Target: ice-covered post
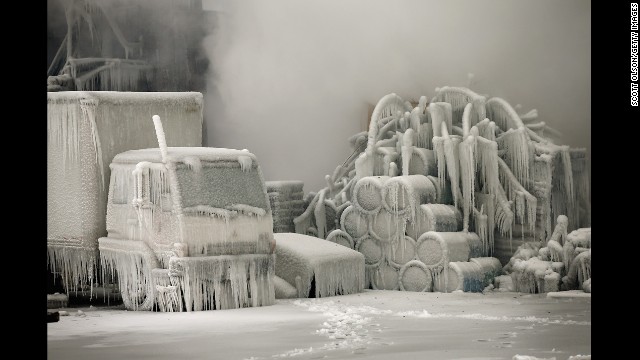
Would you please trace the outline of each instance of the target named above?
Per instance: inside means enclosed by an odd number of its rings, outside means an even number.
[[[167,151],[167,147],[165,135],[162,124],[161,119],[158,115],[153,115],[152,118],[154,125],[162,158],[163,163],[166,163],[168,159]]]

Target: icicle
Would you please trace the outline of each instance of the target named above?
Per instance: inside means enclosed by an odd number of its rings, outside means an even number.
[[[564,181],[564,189],[566,198],[567,210],[567,214],[575,214],[574,208],[575,204],[574,196],[573,181],[573,173],[571,167],[571,161],[570,154],[568,146],[563,146],[561,153],[562,163],[562,167],[564,171],[563,177]]]
[[[474,197],[475,191],[475,169],[476,165],[474,153],[475,141],[473,136],[469,136],[466,140],[462,141],[459,145],[460,176],[462,183],[463,219],[463,231],[468,232],[469,230],[469,217],[475,205]]]
[[[482,256],[488,256],[490,246],[488,238],[487,219],[487,215],[483,214],[484,208],[481,207],[481,211],[477,211],[474,207],[474,223],[475,227],[474,230],[478,235],[482,243]]]
[[[496,193],[499,186],[500,186],[498,158],[497,151],[497,143],[485,139],[481,137],[477,137],[476,148],[477,163],[480,169],[480,182],[488,193]]]
[[[434,136],[433,139],[433,147],[435,155],[436,155],[438,172],[438,179],[441,184],[445,184],[446,168],[445,152],[444,137]]]
[[[200,172],[202,168],[202,165],[199,157],[195,156],[185,156],[182,160],[182,161],[188,168],[196,173]],[[241,169],[242,168],[244,172],[246,168],[243,166],[244,158],[241,162],[239,156],[239,161],[241,165]],[[250,164],[246,167],[251,169],[251,163],[252,161],[250,157],[248,163]],[[242,157],[245,158],[247,157]]]
[[[174,276],[183,291],[187,311],[195,311],[219,309],[231,309],[249,306],[253,307],[271,305],[275,299],[275,292],[273,283],[275,255],[246,255],[228,256],[173,258],[170,263],[170,270],[174,269]]]
[[[526,131],[524,129],[513,130],[509,130],[502,134],[497,140],[500,149],[506,150],[505,156],[505,160],[516,178],[520,183],[525,184],[529,179],[530,155],[529,139],[526,135]]]
[[[502,235],[505,235],[507,232],[511,234],[512,227],[515,217],[511,209],[511,203],[507,200],[505,192],[503,188],[499,186],[499,190],[496,194],[496,204],[495,211],[496,209],[495,219],[499,230]]]
[[[446,168],[448,171],[454,203],[457,207],[462,195],[459,186],[460,179],[459,176],[459,162],[458,145],[460,141],[458,138],[449,137],[446,133],[445,126],[443,125],[441,130],[445,133],[444,140],[444,151],[446,163]]]
[[[240,155],[242,156],[238,156],[238,161],[240,164],[242,171],[248,171],[251,169],[252,165],[252,158],[248,156],[246,156]]]
[[[495,198],[495,194],[488,194],[476,193],[475,195],[478,203],[486,216],[486,220],[488,251],[489,256],[493,255],[494,251],[494,243],[495,223],[496,209],[494,204]]]
[[[92,287],[97,267],[95,260],[98,252],[97,249],[75,247],[71,247],[62,242],[59,246],[52,242],[49,238],[47,249],[47,257],[48,263],[53,274],[59,274],[62,279],[62,283],[63,287],[67,293],[71,291],[77,292],[79,287],[81,288],[87,285]]]

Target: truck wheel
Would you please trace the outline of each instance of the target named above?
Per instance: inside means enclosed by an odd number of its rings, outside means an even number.
[[[121,288],[121,296],[126,309],[130,310],[141,311],[147,311],[152,310],[155,299],[154,286],[153,281],[148,281],[146,285],[139,283],[138,285],[141,295],[136,297],[134,294],[130,294],[128,288],[127,290],[125,286]]]

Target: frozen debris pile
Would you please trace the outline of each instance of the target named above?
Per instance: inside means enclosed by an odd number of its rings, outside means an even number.
[[[157,141],[152,124],[149,120],[150,114],[157,113],[164,117],[167,131],[167,143],[171,146],[200,146],[202,139],[202,94],[197,92],[175,92],[151,93],[70,91],[66,92],[48,92],[47,97],[47,234],[48,262],[53,272],[61,276],[65,291],[74,291],[86,284],[93,285],[97,280],[96,276],[98,249],[98,238],[107,234],[105,220],[108,193],[107,189],[111,171],[109,165],[116,154],[133,149],[156,147]],[[122,202],[127,199],[121,199],[118,186],[114,195]],[[130,177],[119,175],[118,180],[131,181]]]
[[[374,108],[368,130],[349,137],[354,152],[326,178],[327,186],[312,194],[304,213],[294,219],[296,232],[319,237],[357,250],[365,256],[366,286],[375,289],[395,289],[417,291],[481,291],[486,287],[494,286],[492,277],[501,277],[500,264],[506,264],[522,243],[537,243],[551,236],[552,222],[559,214],[574,214],[573,222],[567,223],[568,231],[590,223],[588,163],[585,149],[574,149],[554,144],[557,132],[537,120],[536,110],[520,115],[504,99],[487,97],[462,87],[441,87],[429,102],[424,95],[415,105],[394,94],[385,95]],[[469,261],[475,258],[494,258],[490,260]]]
[[[273,218],[273,233],[295,232],[293,219],[302,214],[305,208],[303,188],[303,181],[288,181],[282,180],[280,181],[266,181],[267,193],[269,197],[269,202]]]
[[[544,293],[580,289],[590,293],[591,289],[591,228],[580,228],[567,234],[567,228],[568,220],[566,216],[562,215],[557,218],[557,224],[554,232],[544,247],[539,243],[528,243],[521,245],[504,269],[512,278],[515,291],[531,293]]]
[[[112,161],[106,224],[108,237],[99,238],[100,264],[103,277],[117,278],[125,307],[132,310],[150,310],[156,307],[161,311],[192,311],[249,307],[270,305],[276,300],[273,281],[275,260],[271,212],[262,173],[255,156],[246,150],[196,147],[168,147],[160,117],[153,116],[159,148],[126,151],[115,156]]]

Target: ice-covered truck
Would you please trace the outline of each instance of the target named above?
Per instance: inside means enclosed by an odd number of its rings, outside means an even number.
[[[263,176],[255,156],[247,150],[199,147],[167,147],[160,117],[156,115],[153,119],[160,148],[125,151],[115,156],[110,166],[111,170],[107,208],[106,224],[108,236],[99,239],[100,263],[103,276],[116,276],[126,308],[136,310],[150,310],[156,303],[161,311],[189,311],[236,308],[269,305],[274,302],[275,242],[272,229],[272,217]]]

